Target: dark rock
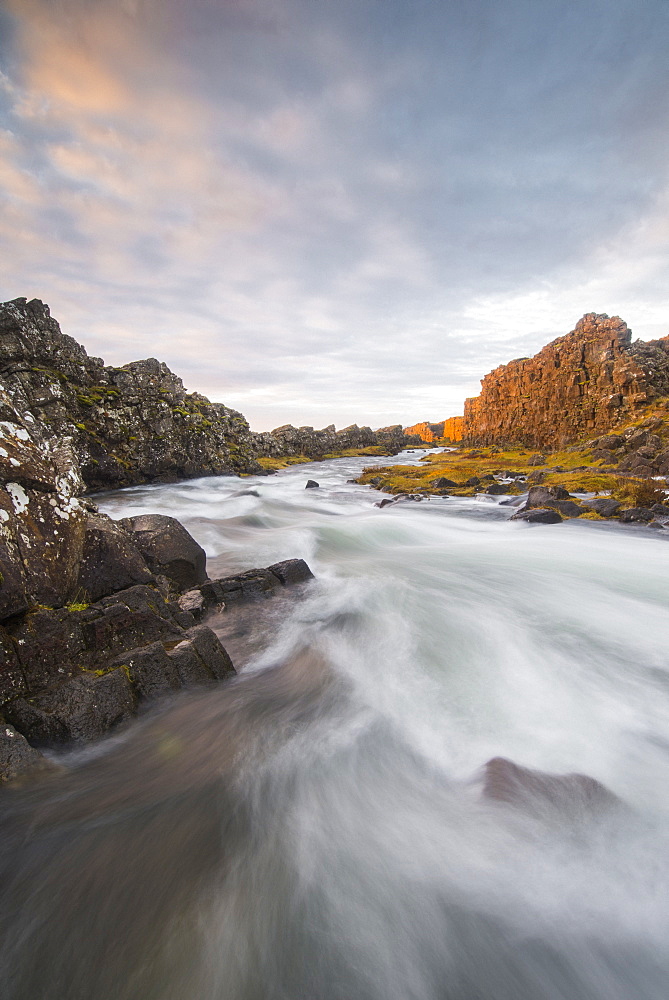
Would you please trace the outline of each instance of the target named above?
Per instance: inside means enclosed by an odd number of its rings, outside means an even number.
[[[622,806],[621,800],[595,779],[579,773],[561,774],[552,774],[519,766],[512,761],[502,757],[497,757],[488,761],[485,766],[484,797],[503,802],[544,818],[582,822],[590,817],[604,814],[613,808]]]
[[[117,658],[113,665],[126,672],[140,697],[146,699],[155,698],[180,688],[181,682],[175,662],[169,657],[163,644],[158,641],[148,645],[127,651]]]
[[[48,771],[50,766],[42,754],[30,745],[25,738],[10,725],[0,723],[0,786],[6,783],[14,781],[19,778],[25,778],[29,775]]]
[[[599,498],[583,501],[583,505],[603,517],[611,517],[617,514],[621,507],[621,503],[609,497]]]
[[[85,643],[83,631],[77,618],[64,609],[55,610],[38,609],[7,625],[5,635],[7,643],[11,643],[18,659],[27,692],[35,692],[52,683],[62,681],[68,674],[76,673],[85,656]]]
[[[542,507],[551,506],[555,501],[568,500],[572,497],[567,490],[560,486],[534,486],[530,488],[528,496],[528,507]]]
[[[636,507],[623,510],[619,519],[621,523],[647,523],[653,520],[654,514],[651,509],[643,507]]]
[[[618,467],[620,472],[632,473],[636,476],[650,478],[656,474],[656,469],[653,463],[636,452],[628,456],[620,462]]]
[[[545,475],[543,471],[537,469],[531,473],[527,477],[527,482],[529,483],[538,484],[543,482],[545,478]]]
[[[598,439],[596,443],[598,448],[612,450],[618,448],[623,445],[625,440],[621,435],[615,434],[609,434]]]
[[[116,725],[129,719],[135,712],[135,696],[124,670],[114,669],[100,676],[90,673],[84,673],[72,678],[56,688],[30,699],[16,699],[4,709],[7,718],[30,742],[38,745],[57,745],[71,742],[81,743],[100,738]]]
[[[266,569],[254,569],[215,581],[221,588],[226,602],[241,599],[248,599],[266,595],[280,584],[278,579],[273,573]]]
[[[502,483],[492,483],[486,488],[486,492],[491,495],[503,495],[509,493],[509,485]]]
[[[383,508],[389,505],[392,505],[396,500],[388,498],[384,498],[380,501],[375,503],[374,506],[379,508]]]
[[[100,606],[101,614],[92,620],[84,621],[81,627],[86,647],[94,655],[99,651],[108,656],[144,646],[157,641],[168,641],[182,636],[182,630],[174,621],[161,595],[149,588],[136,587],[115,595],[118,603]]]
[[[308,480],[306,484],[305,489],[319,488],[319,483],[315,481],[310,479],[311,480]]]
[[[465,487],[475,487],[481,485],[481,480],[478,476],[473,476],[466,480],[462,485]]]
[[[282,585],[288,585],[302,582],[313,578],[313,574],[306,562],[302,559],[288,559],[268,566],[269,571],[277,577]]]
[[[650,508],[654,515],[658,517],[669,517],[669,506],[661,503],[656,503]]]
[[[558,501],[560,500],[554,502],[550,505],[560,512],[563,516],[572,517],[577,517],[587,513],[587,510],[582,506],[570,500]]]
[[[191,643],[205,665],[217,680],[223,680],[235,674],[235,669],[227,652],[213,630],[204,625],[198,625],[186,631],[185,638]]]
[[[177,672],[180,684],[184,686],[194,686],[213,682],[215,677],[212,671],[208,668],[190,640],[185,639],[171,647],[167,647],[165,651],[172,662]]]
[[[455,482],[445,477],[439,477],[430,483],[431,487],[441,489],[456,487],[459,485]]]
[[[151,583],[154,578],[145,560],[127,533],[107,516],[90,514],[86,518],[83,551],[77,583],[77,588],[84,599],[93,602],[113,593],[138,584]]]
[[[510,520],[521,520],[530,523],[551,524],[561,522],[562,518],[559,512],[554,509],[539,509],[524,510],[512,515]]]
[[[124,519],[119,522],[130,534],[133,543],[140,552],[153,572],[163,574],[180,590],[190,589],[206,580],[206,556],[204,551],[179,521],[171,517],[156,514],[138,516]]]

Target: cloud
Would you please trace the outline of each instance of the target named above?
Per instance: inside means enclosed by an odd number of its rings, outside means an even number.
[[[1,32],[0,239],[5,263],[1,296],[36,295],[48,302],[66,330],[113,364],[148,355],[162,357],[193,387],[242,409],[258,427],[295,423],[408,422],[456,413],[487,370],[570,329],[585,310],[619,312],[644,337],[662,333],[667,307],[669,124],[666,5],[652,1],[640,8],[629,0],[563,5],[541,0],[503,5],[487,0],[463,4],[360,0],[323,5],[306,0],[159,0],[7,0],[11,30]]]

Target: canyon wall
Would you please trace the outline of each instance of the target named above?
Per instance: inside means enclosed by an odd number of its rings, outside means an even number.
[[[439,440],[446,439],[454,443],[458,442],[462,439],[463,431],[463,417],[455,416],[440,422],[431,423],[424,421],[404,428],[404,435],[409,436],[418,436],[423,442],[432,443]]]
[[[631,332],[623,320],[603,314],[588,313],[584,316],[570,333],[551,342],[532,358],[521,358],[499,367],[483,378],[480,396],[465,400],[463,439],[467,444],[481,445],[518,443],[533,448],[560,448],[585,436],[592,437],[608,430],[623,421],[631,421],[639,411],[655,398],[669,393],[669,337],[650,342],[632,341]]]

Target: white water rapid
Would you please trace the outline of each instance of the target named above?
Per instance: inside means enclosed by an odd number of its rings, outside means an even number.
[[[224,477],[125,490],[98,499],[113,518],[155,511],[177,517],[206,549],[212,578],[298,556],[308,561],[316,579],[291,593],[246,605],[228,645],[241,676],[218,689],[182,693],[91,753],[66,758],[72,772],[55,785],[18,793],[0,819],[3,895],[0,993],[10,1000],[665,1000],[669,991],[669,553],[666,538],[646,528],[573,521],[555,525],[513,523],[499,501],[438,498],[377,509],[382,494],[346,481],[377,459],[316,462],[267,477]],[[483,765],[496,756],[542,772],[586,774],[618,796],[600,807],[567,788],[562,799],[529,795],[510,802],[483,796]],[[226,612],[213,622],[226,644]],[[418,461],[418,453],[377,463]],[[309,477],[321,488],[304,490]]]

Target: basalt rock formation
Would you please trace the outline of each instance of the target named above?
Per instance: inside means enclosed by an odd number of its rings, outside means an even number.
[[[0,305],[0,379],[5,437],[0,446],[11,453],[17,436],[6,424],[22,427],[28,437],[20,439],[47,450],[78,493],[154,481],[169,481],[203,475],[261,471],[255,459],[252,434],[243,415],[221,404],[211,403],[198,393],[186,393],[181,379],[155,358],[138,361],[117,368],[105,366],[101,360],[90,356],[74,339],[63,334],[44,303],[20,298]]]
[[[269,432],[253,434],[254,445],[259,456],[274,458],[280,457],[299,456],[317,460],[329,455],[352,449],[375,447],[382,447],[386,454],[396,454],[412,444],[419,444],[421,439],[418,435],[407,436],[400,425],[393,425],[373,431],[369,426],[358,427],[357,423],[336,431],[334,423],[318,431],[310,426],[295,427],[289,424],[277,428]]]
[[[444,439],[456,444],[463,438],[463,417],[456,416],[437,423],[422,422],[404,428],[404,435],[409,436],[418,435],[422,441],[429,443]]]
[[[296,559],[229,579],[214,581],[207,579],[204,551],[175,518],[148,514],[114,522],[82,494],[88,489],[185,476],[258,469],[246,420],[235,412],[185,392],[179,379],[157,361],[138,362],[119,369],[108,368],[63,334],[42,302],[19,299],[0,307],[0,784],[45,763],[34,747],[88,742],[133,716],[141,702],[186,686],[216,682],[236,672],[216,634],[202,620],[205,613],[233,600],[272,591],[310,577],[307,565]]]
[[[465,401],[463,437],[466,444],[485,445],[518,443],[533,448],[560,448],[588,435],[602,434],[624,421],[630,421],[655,398],[669,393],[669,337],[650,342],[632,341],[630,328],[618,317],[609,318],[606,314],[589,313],[584,316],[570,333],[553,341],[532,358],[521,358],[499,367],[483,378],[480,396]]]

